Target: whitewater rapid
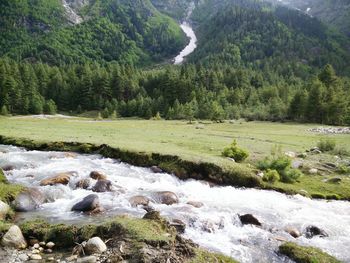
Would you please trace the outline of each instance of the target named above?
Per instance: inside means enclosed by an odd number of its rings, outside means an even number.
[[[231,187],[211,187],[206,183],[192,180],[182,181],[170,174],[157,174],[146,168],[136,167],[97,155],[70,155],[60,152],[51,152],[29,151],[17,147],[0,145],[0,166],[13,165],[15,169],[5,173],[10,182],[32,187],[38,187],[45,195],[49,202],[45,203],[34,211],[20,214],[18,219],[42,217],[52,222],[78,223],[96,222],[101,221],[114,215],[127,214],[137,217],[142,217],[145,213],[144,209],[132,207],[128,201],[130,197],[137,195],[151,196],[154,191],[171,191],[177,194],[180,203],[168,206],[154,203],[150,204],[165,217],[169,219],[180,219],[186,223],[185,237],[191,239],[203,247],[226,254],[242,262],[292,262],[276,252],[283,239],[320,248],[344,262],[350,262],[350,202],[340,201],[328,201],[312,200],[298,195],[294,196],[288,196],[277,192],[252,189],[242,189]],[[116,189],[123,189],[115,192],[97,193],[106,212],[98,216],[90,216],[69,211],[72,206],[93,192],[91,190],[75,189],[75,185],[80,179],[88,178],[91,171],[99,171],[105,174],[113,183]],[[324,238],[316,237],[309,239],[302,237],[295,239],[283,230],[287,227],[293,227],[303,232],[309,225],[314,225],[326,231],[330,236]],[[40,186],[40,181],[58,173],[74,171],[76,175],[72,177],[68,185],[46,186]],[[237,215],[248,213],[252,214],[262,222],[262,227],[241,224]],[[185,203],[189,201],[201,202],[205,205],[199,209]]]

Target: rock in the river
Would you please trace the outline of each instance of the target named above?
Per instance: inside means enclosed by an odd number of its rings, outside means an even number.
[[[16,211],[21,212],[26,212],[34,210],[38,207],[45,202],[45,197],[41,191],[39,189],[35,188],[27,188],[19,194],[16,198],[13,203],[13,205]]]
[[[183,234],[184,233],[186,228],[186,224],[181,220],[177,219],[175,219],[169,224],[174,227],[179,234]]]
[[[175,204],[179,202],[177,195],[175,193],[168,191],[162,191],[154,193],[152,197],[153,197],[154,201],[158,203],[169,205]]]
[[[105,180],[107,179],[106,175],[103,174],[97,171],[93,171],[90,173],[90,177],[93,179],[98,180]]]
[[[99,198],[98,196],[94,194],[89,194],[91,195],[86,196],[83,200],[74,205],[71,210],[73,211],[88,212],[93,210],[99,207]]]
[[[96,256],[88,256],[86,257],[78,258],[77,263],[93,263],[97,262],[97,260]]]
[[[188,202],[187,203],[187,204],[192,206],[196,208],[199,208],[203,206],[204,204],[202,202],[190,201]]]
[[[316,226],[308,226],[305,231],[305,237],[309,239],[313,238],[315,236],[324,237],[328,237],[328,234],[323,230]]]
[[[0,200],[0,220],[4,220],[6,217],[6,216],[10,210],[10,209],[9,205],[5,203]]]
[[[6,247],[11,247],[19,249],[23,249],[27,247],[27,243],[20,229],[17,225],[14,225],[10,227],[10,228],[3,237],[1,241],[1,244]]]
[[[257,218],[256,219],[253,215],[249,214],[244,214],[246,215],[239,215],[239,218],[242,224],[245,225],[249,224],[253,225],[260,226],[262,225]]]
[[[291,227],[289,227],[284,230],[292,236],[292,237],[297,238],[301,236],[301,234],[299,230],[295,228]]]
[[[153,166],[150,168],[153,173],[161,173],[164,171],[162,169],[156,166]]]
[[[92,191],[97,192],[108,192],[112,191],[112,182],[108,180],[104,179],[99,179],[96,183],[92,189]]]
[[[74,174],[72,173],[59,173],[53,177],[46,179],[42,180],[40,183],[41,186],[54,185],[60,184],[67,185],[69,183],[70,179],[70,177]]]
[[[145,206],[147,206],[148,205],[150,200],[146,196],[138,195],[139,196],[134,196],[129,199],[129,201],[132,207],[136,207],[140,205]]]
[[[103,241],[98,237],[92,237],[94,238],[90,238],[87,242],[84,249],[86,253],[90,255],[95,254],[100,254],[107,250],[107,247]]]
[[[88,189],[90,186],[90,181],[91,179],[86,178],[84,179],[79,180],[76,184],[76,188]]]
[[[335,178],[331,178],[326,181],[328,183],[333,183],[334,184],[339,183],[343,180],[342,179],[338,177],[333,177]]]
[[[15,166],[11,165],[6,165],[2,167],[1,167],[3,171],[11,171],[15,169]]]

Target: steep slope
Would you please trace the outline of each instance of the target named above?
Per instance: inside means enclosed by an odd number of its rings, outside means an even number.
[[[174,55],[184,46],[186,39],[181,29],[174,20],[158,12],[148,0],[137,0],[133,1],[119,0],[92,0],[87,3],[83,1],[39,0],[5,0],[0,2],[0,24],[2,29],[0,33],[0,56],[7,55],[18,60],[29,59],[33,61],[39,60],[53,64],[58,64],[75,62],[80,63],[86,61],[115,61],[141,64],[145,64],[160,60]]]
[[[207,65],[214,64],[225,64],[260,69],[264,68],[284,74],[290,72],[302,77],[322,67],[328,63],[332,64],[338,71],[344,74],[350,72],[349,60],[350,58],[348,50],[350,43],[348,39],[333,31],[316,19],[303,14],[301,12],[283,7],[275,7],[258,1],[238,0],[204,0],[197,7],[192,17],[199,25],[197,32],[199,40],[197,49],[190,58],[191,62],[200,62]]]
[[[267,0],[276,4],[281,4],[298,9],[310,15],[318,18],[329,25],[333,26],[342,32],[350,36],[350,1],[346,0]]]

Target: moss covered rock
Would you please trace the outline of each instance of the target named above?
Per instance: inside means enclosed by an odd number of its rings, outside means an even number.
[[[287,256],[298,263],[340,263],[340,261],[335,258],[336,257],[331,256],[319,249],[311,247],[307,247],[301,246],[291,242],[287,242],[279,247],[279,252],[282,254]]]

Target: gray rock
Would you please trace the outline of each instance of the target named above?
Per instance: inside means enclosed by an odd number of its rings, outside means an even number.
[[[154,173],[161,173],[164,171],[162,169],[156,166],[153,166],[149,169]]]
[[[295,228],[291,227],[288,228],[287,227],[285,231],[291,235],[292,237],[297,238],[301,236],[301,234],[299,230]]]
[[[88,178],[84,179],[82,179],[77,182],[76,184],[76,188],[88,189],[90,186],[90,179]]]
[[[242,224],[245,225],[249,224],[259,226],[263,225],[259,222],[259,220],[254,217],[254,216],[250,214],[247,214],[243,215],[239,215],[239,218]]]
[[[314,168],[310,168],[312,169],[309,169],[308,173],[309,171],[309,174],[317,174],[318,173],[318,169]]]
[[[91,195],[86,196],[83,200],[74,205],[71,210],[74,211],[86,212],[91,211],[99,207],[99,198],[98,196],[94,194],[89,194]]]
[[[38,254],[33,254],[28,257],[32,260],[42,260],[42,256]]]
[[[3,237],[1,241],[1,244],[6,247],[13,247],[19,249],[23,249],[27,247],[27,243],[20,229],[17,225],[14,225],[10,227],[10,228]]]
[[[24,254],[20,254],[19,256],[18,254],[18,259],[22,262],[24,262],[28,260],[29,259],[28,255]]]
[[[97,192],[109,192],[113,190],[112,187],[112,182],[108,180],[104,179],[101,179],[97,181],[95,185],[92,189],[92,191]]]
[[[8,205],[0,200],[0,220],[4,220],[6,217],[6,216],[10,210],[10,209],[9,205]]]
[[[46,245],[46,246],[48,249],[52,249],[55,245],[56,244],[52,242],[48,242]]]
[[[100,254],[107,250],[107,247],[103,241],[98,237],[92,237],[94,238],[90,238],[87,242],[84,249],[86,253],[90,255],[93,254]]]
[[[188,202],[187,203],[187,204],[192,206],[196,208],[199,208],[205,205],[201,202],[191,201],[190,201]]]
[[[93,263],[97,262],[97,258],[94,256],[88,256],[86,257],[78,258],[77,263]]]
[[[45,197],[41,191],[39,189],[35,188],[27,188],[19,194],[16,198],[13,203],[13,205],[16,211],[21,212],[26,212],[34,210],[39,207],[39,206],[45,202]]]
[[[175,204],[179,202],[177,195],[175,193],[168,191],[162,191],[154,193],[152,197],[153,197],[154,201],[158,203],[169,205]]]
[[[325,181],[328,183],[331,183],[336,184],[340,183],[342,180],[342,179],[338,177],[333,177],[335,178],[331,178]]]
[[[316,226],[308,226],[305,231],[305,237],[309,239],[313,238],[315,236],[324,237],[328,237],[328,234],[323,230]]]
[[[139,196],[134,196],[129,199],[129,201],[132,207],[136,207],[140,205],[145,206],[147,206],[148,205],[150,200],[146,196],[138,195]]]

